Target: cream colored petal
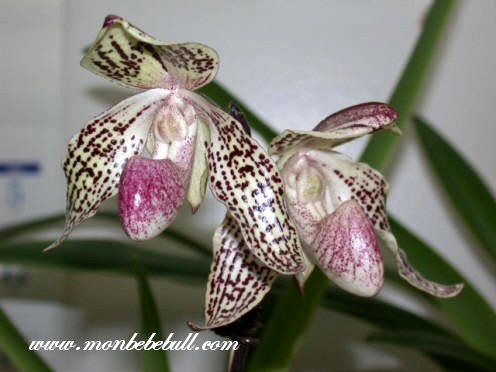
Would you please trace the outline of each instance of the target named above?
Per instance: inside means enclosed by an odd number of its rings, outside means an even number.
[[[208,179],[208,170],[207,153],[206,148],[209,141],[209,132],[207,124],[204,123],[201,118],[198,118],[197,127],[197,133],[195,145],[195,149],[190,180],[186,198],[190,204],[194,214],[197,211],[204,198]]]
[[[207,150],[210,177],[209,178],[211,190],[218,200],[225,204],[230,214],[237,222],[241,229],[245,242],[255,256],[272,269],[281,273],[292,274],[303,271],[304,267],[300,242],[294,224],[287,214],[283,199],[284,193],[283,184],[276,165],[259,143],[246,134],[241,124],[232,117],[201,96],[191,92],[186,92],[197,111],[209,124],[210,140]]]
[[[190,323],[191,327],[195,329],[205,329],[214,328],[226,325],[235,321],[259,304],[265,295],[270,289],[272,284],[277,276],[277,273],[269,269],[254,256],[244,242],[242,233],[234,218],[228,215],[216,231],[213,239],[214,255],[207,287],[205,309],[205,326],[197,326]]]
[[[55,248],[66,239],[74,227],[95,214],[101,203],[117,193],[120,177],[124,166],[128,159],[141,153],[156,112],[164,103],[170,91],[162,89],[154,89],[131,97],[119,103],[88,122],[79,133],[72,138],[68,146],[68,153],[63,166],[67,182],[66,224],[62,236],[46,249]]]
[[[219,61],[217,53],[207,46],[197,43],[166,43],[151,37],[122,18],[117,16],[108,16],[105,20],[104,24],[94,43],[80,62],[83,67],[99,75],[127,86],[131,86],[145,89],[162,87],[160,88],[174,89],[180,87],[193,90],[205,85],[214,79],[218,69]]]

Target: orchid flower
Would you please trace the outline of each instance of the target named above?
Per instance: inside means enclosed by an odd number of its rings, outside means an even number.
[[[377,236],[392,253],[400,275],[414,287],[438,297],[453,297],[463,289],[463,284],[443,285],[427,280],[410,265],[404,252],[399,246],[389,227],[385,205],[389,186],[384,177],[367,164],[355,162],[348,157],[331,149],[336,146],[367,134],[382,130],[399,131],[394,122],[397,116],[396,111],[386,104],[372,102],[358,105],[339,111],[320,122],[313,131],[287,130],[271,142],[270,153],[280,156],[278,163],[284,182],[288,207],[291,215],[297,225],[307,259],[307,270],[296,276],[301,289],[315,264],[336,284],[354,294],[362,296],[374,296],[383,284],[383,262]]]
[[[192,91],[214,80],[219,64],[217,53],[213,49],[198,43],[169,44],[155,39],[118,16],[108,16],[95,42],[81,61],[83,67],[114,82],[144,91],[124,100],[91,120],[70,141],[64,169],[68,185],[65,229],[61,237],[48,248],[53,248],[65,240],[74,227],[95,214],[103,201],[117,194],[119,198],[119,212],[122,225],[129,238],[138,240],[149,239],[157,235],[170,225],[185,199],[195,212],[204,198],[207,180],[215,197],[226,206],[233,226],[239,231],[251,253],[272,270],[285,274],[293,274],[305,270],[300,243],[295,226],[284,208],[283,185],[275,163],[256,141],[246,135],[241,124],[201,95]]]
[[[378,236],[393,253],[400,275],[415,287],[439,297],[453,297],[463,289],[463,284],[443,285],[429,281],[411,267],[404,252],[400,249],[389,227],[385,206],[388,184],[381,174],[366,164],[355,162],[348,157],[331,149],[336,146],[367,134],[382,130],[399,131],[394,122],[398,115],[389,105],[373,102],[350,107],[327,117],[312,131],[287,130],[272,141],[270,149],[272,154],[280,156],[278,164],[283,176],[287,206],[297,226],[305,253],[306,272],[296,274],[297,282],[302,292],[306,280],[316,264],[336,285],[354,294],[362,296],[374,296],[382,286],[384,273],[382,256],[377,239]],[[214,258],[207,288],[204,327],[188,323],[194,329],[208,329],[226,325],[235,321],[259,304],[278,275],[250,253],[237,226],[228,215],[214,235]]]

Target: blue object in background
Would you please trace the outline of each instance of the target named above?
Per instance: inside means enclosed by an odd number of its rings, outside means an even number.
[[[25,202],[25,192],[21,180],[21,176],[29,176],[38,175],[41,170],[40,164],[34,161],[7,161],[1,162],[0,160],[0,176],[7,176],[6,201],[7,206],[11,209],[18,209]]]
[[[35,162],[0,162],[0,175],[22,174],[29,175],[34,175],[39,173],[41,169],[39,163]]]

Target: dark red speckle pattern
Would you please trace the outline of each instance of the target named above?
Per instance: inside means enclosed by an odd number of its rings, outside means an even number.
[[[368,216],[374,227],[383,230],[389,230],[386,212],[386,200],[388,185],[383,176],[378,172],[364,163],[354,163],[350,161],[348,167],[338,168],[331,170],[334,174],[350,191],[354,200],[356,200]]]
[[[254,255],[269,267],[281,273],[295,273],[304,270],[304,264],[299,241],[294,224],[289,218],[285,209],[283,198],[284,191],[279,173],[274,162],[256,141],[246,135],[241,125],[228,115],[219,109],[204,111],[213,125],[211,132],[211,141],[207,146],[207,157],[210,173],[210,185],[215,196],[227,206],[229,212],[237,222],[249,247]]]
[[[358,137],[380,130],[394,128],[394,122],[399,114],[390,106],[383,103],[371,102],[361,104],[347,108],[331,115],[322,121],[311,131],[298,133],[290,130],[287,130],[273,140],[270,147],[271,154],[278,154],[291,148],[302,144],[313,139],[324,142],[328,148],[336,146]]]
[[[125,231],[130,238],[138,240],[150,239],[161,233],[175,218],[184,200],[187,183],[187,179],[182,171],[169,159],[156,160],[137,156],[128,160],[121,177],[119,189],[119,213],[122,225]]]
[[[231,216],[226,216],[225,220],[217,230],[214,237],[214,255],[207,290],[205,315],[207,327],[218,327],[229,323],[237,319],[257,305],[269,290],[278,273],[268,268],[252,255],[249,248],[245,245],[242,234],[235,220]]]
[[[108,198],[116,194],[122,169],[127,159],[140,154],[155,112],[162,102],[157,96],[157,92],[149,91],[125,100],[88,122],[81,132],[72,138],[68,146],[68,153],[63,166],[68,184],[67,195],[66,230],[70,229],[95,214],[101,203]]]
[[[161,88],[174,89],[179,87],[189,89],[196,89],[206,84],[214,78],[218,68],[218,56],[214,50],[201,44],[193,43],[169,44],[163,43],[153,38],[121,18],[116,16],[109,16],[104,23],[104,33],[82,60],[83,67],[105,77],[123,84],[143,88]]]
[[[396,246],[392,250],[396,252],[395,257],[400,275],[412,285],[423,291],[424,291],[438,297],[445,298],[452,297],[458,294],[463,289],[464,285],[460,284],[446,285],[433,282],[425,278],[411,266],[407,259],[406,254],[403,250]]]
[[[383,282],[383,270],[382,257],[373,227],[368,218],[356,202],[351,200],[340,205],[334,212],[323,219],[319,233],[311,247],[320,266],[333,282],[348,291],[361,296],[374,296],[381,287]]]

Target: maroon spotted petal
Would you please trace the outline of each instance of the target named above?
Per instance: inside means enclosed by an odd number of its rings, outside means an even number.
[[[223,326],[236,320],[259,304],[269,290],[278,273],[269,269],[254,256],[244,242],[242,234],[235,220],[228,215],[216,231],[213,239],[214,255],[207,287],[205,315],[206,325],[202,327],[191,325],[196,329],[205,329]]]
[[[395,121],[398,115],[396,111],[390,106],[383,103],[371,102],[357,105],[344,109],[331,115],[320,122],[312,131],[290,130],[286,130],[272,141],[270,147],[271,154],[280,154],[298,146],[329,149],[359,137],[381,130],[389,129],[395,132],[400,133],[399,129],[395,126]]]
[[[185,92],[198,112],[210,125],[210,141],[207,148],[207,157],[210,174],[210,187],[216,198],[226,205],[230,214],[238,223],[246,243],[254,255],[270,268],[283,274],[293,274],[304,270],[304,263],[299,239],[295,227],[286,210],[283,198],[284,193],[282,181],[275,164],[260,144],[246,134],[240,123],[201,96],[192,92]]]
[[[387,230],[375,229],[378,235],[384,243],[386,247],[390,249],[393,254],[400,276],[413,286],[425,292],[440,298],[448,298],[458,295],[462,290],[464,286],[462,283],[452,284],[442,284],[428,280],[413,267],[409,262],[405,253],[399,246],[394,236],[391,231]]]
[[[355,162],[345,155],[331,151],[302,149],[285,163],[284,167],[290,168],[296,158],[303,157],[311,160],[312,165],[319,167],[320,172],[326,177],[326,182],[330,195],[330,199],[339,202],[351,199],[355,200],[367,216],[379,237],[393,253],[400,275],[415,287],[438,297],[450,297],[459,293],[463,286],[462,284],[444,285],[426,279],[411,266],[407,260],[405,254],[398,245],[394,236],[390,231],[386,210],[386,199],[389,186],[384,177],[377,171],[366,164]],[[300,227],[300,231],[306,231],[301,229],[301,225],[308,219],[305,215],[294,217]],[[291,208],[293,213],[298,211]]]
[[[172,223],[184,201],[187,183],[187,178],[181,170],[169,159],[157,160],[141,157],[132,157],[127,163],[121,177],[119,192],[119,212],[122,225],[126,233],[131,239],[142,240],[153,238],[159,234]]]
[[[207,46],[197,43],[185,43],[173,44],[160,41],[147,34],[120,17],[116,16],[108,16],[95,42],[80,63],[83,67],[99,75],[119,83],[144,89],[155,88],[161,88],[174,89],[180,87],[194,90],[210,82],[216,75],[219,63],[217,53]]]
[[[311,246],[317,264],[326,275],[335,283],[342,288],[354,294],[361,296],[373,296],[378,292],[383,283],[383,266],[382,257],[373,227],[368,218],[356,201],[350,200],[341,204],[336,210],[321,221],[321,228],[314,242]]]
[[[163,89],[152,89],[124,100],[91,120],[70,141],[68,147],[68,154],[64,162],[63,166],[67,182],[67,199],[65,228],[61,237],[46,249],[55,248],[66,239],[74,227],[94,215],[103,202],[117,193],[120,176],[127,159],[141,153],[157,110],[163,105],[166,98],[171,92]]]

